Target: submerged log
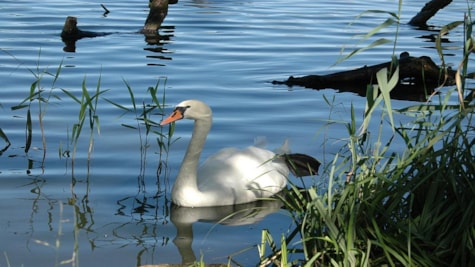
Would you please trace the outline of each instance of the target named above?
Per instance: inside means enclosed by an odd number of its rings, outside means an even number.
[[[391,92],[391,97],[398,99],[425,101],[427,95],[433,93],[435,88],[441,85],[454,85],[455,72],[449,69],[445,72],[442,68],[439,68],[428,56],[416,57],[412,57],[406,52],[401,54],[400,59],[395,62],[388,62],[371,66],[366,66],[354,70],[346,71],[325,75],[311,75],[300,77],[295,77],[291,76],[285,81],[273,81],[272,84],[284,84],[288,86],[301,86],[314,89],[325,89],[330,88],[345,92],[354,92],[362,96],[366,96],[366,89],[368,84],[377,84],[376,73],[381,69],[386,68],[390,69],[394,66],[399,65],[399,84]]]

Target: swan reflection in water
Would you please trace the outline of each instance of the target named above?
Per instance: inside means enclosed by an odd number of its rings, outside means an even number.
[[[178,249],[182,259],[182,264],[189,264],[195,262],[197,258],[192,248],[193,238],[193,223],[198,222],[216,223],[229,226],[238,226],[256,224],[268,215],[279,211],[282,205],[281,201],[277,199],[269,199],[243,204],[226,206],[194,208],[182,207],[172,205],[170,218],[177,231],[176,236],[173,241]]]

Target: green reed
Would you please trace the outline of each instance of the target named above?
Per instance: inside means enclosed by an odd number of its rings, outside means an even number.
[[[159,160],[158,158],[157,177],[158,177],[163,173],[161,172],[167,170],[166,165],[168,161],[168,148],[172,143],[172,139],[174,128],[172,125],[165,134],[164,127],[160,127],[158,122],[152,117],[158,115],[161,120],[164,116],[165,96],[165,89],[163,89],[160,98],[158,97],[159,93],[159,89],[163,80],[163,87],[166,88],[166,79],[158,79],[157,83],[153,86],[148,87],[147,91],[149,94],[151,101],[148,99],[140,101],[136,99],[136,97],[132,88],[128,82],[124,80],[130,99],[131,107],[117,103],[108,99],[104,99],[108,102],[122,110],[127,114],[130,113],[135,116],[135,124],[122,123],[122,126],[138,131],[140,143],[141,167],[139,178],[139,184],[142,189],[145,190],[145,181],[144,181],[147,153],[150,143],[149,137],[151,133],[155,135],[159,150],[158,152]]]
[[[137,101],[131,87],[126,82],[126,86],[130,96],[130,104],[133,108],[129,108],[124,104],[117,104],[105,98],[109,90],[102,88],[101,82],[103,78],[101,74],[92,90],[87,85],[87,79],[84,77],[79,91],[55,87],[56,83],[60,77],[62,62],[53,74],[47,69],[40,69],[39,60],[35,71],[29,70],[34,76],[34,81],[31,85],[27,96],[19,104],[14,106],[12,110],[26,109],[25,126],[26,131],[25,154],[31,149],[36,132],[35,126],[39,125],[43,144],[43,161],[46,156],[46,137],[48,133],[43,124],[47,120],[46,111],[53,98],[59,102],[72,100],[77,108],[76,119],[68,119],[65,123],[68,128],[67,133],[67,145],[59,144],[59,159],[65,158],[71,158],[72,165],[71,196],[68,200],[68,204],[74,207],[74,242],[71,257],[65,260],[56,259],[56,265],[70,264],[74,266],[79,266],[78,258],[79,248],[78,238],[80,231],[89,219],[93,221],[88,204],[88,193],[85,194],[81,200],[82,207],[75,204],[79,202],[75,192],[76,180],[74,175],[76,155],[84,143],[83,138],[85,133],[88,137],[86,143],[88,168],[87,173],[89,174],[89,164],[92,157],[95,136],[101,132],[101,121],[99,117],[102,99],[123,110],[133,113],[137,125],[121,124],[128,128],[133,128],[139,131],[140,147],[142,153],[145,154],[150,145],[148,138],[152,135],[156,135],[159,151],[159,157],[157,171],[157,177],[164,171],[166,171],[168,147],[172,144],[173,126],[167,129],[160,127],[154,116],[159,115],[158,119],[162,119],[164,112],[165,90],[159,91],[163,84],[164,89],[166,85],[160,78],[155,85],[147,89],[148,97],[141,103]],[[40,240],[34,242],[59,250],[61,243],[60,237],[63,234],[60,223],[58,231],[58,237],[53,245]],[[7,150],[12,142],[1,128],[0,130],[0,138],[7,142],[7,146],[2,150],[0,154]],[[143,155],[143,164],[141,170],[141,180],[144,187],[145,163],[146,159]],[[36,106],[38,110],[38,123],[35,122]],[[85,184],[89,189],[89,182],[87,177]],[[64,211],[60,202],[60,215]],[[85,214],[90,214],[91,218],[86,219]],[[64,94],[58,94],[55,90],[59,90]],[[72,121],[73,125],[67,125]],[[91,191],[87,188],[86,192]]]
[[[87,161],[90,162],[92,152],[94,143],[94,129],[100,135],[100,121],[97,110],[99,98],[99,96],[110,90],[101,90],[101,76],[99,76],[96,87],[92,94],[88,91],[86,84],[86,78],[84,78],[81,87],[81,93],[80,97],[75,96],[70,90],[61,89],[65,94],[78,104],[79,110],[77,116],[77,121],[73,124],[71,132],[71,142],[73,146],[72,156],[71,154],[73,168],[74,170],[74,164],[77,151],[77,148],[82,131],[85,123],[88,122],[89,130],[89,137],[87,157]]]
[[[158,176],[166,167],[168,147],[171,146],[174,127],[170,127],[166,133],[152,117],[158,114],[162,119],[165,100],[165,90],[159,95],[159,88],[163,80],[166,87],[166,79],[159,78],[155,85],[147,89],[150,99],[140,102],[136,100],[133,90],[127,82],[125,83],[130,96],[131,108],[124,104],[114,103],[103,96],[110,90],[101,88],[102,75],[100,75],[93,90],[88,89],[86,77],[82,80],[80,94],[70,89],[58,88],[56,84],[60,77],[63,65],[63,61],[52,71],[48,68],[43,68],[40,63],[41,55],[40,49],[37,63],[34,69],[26,68],[31,73],[34,79],[29,88],[28,95],[18,104],[10,108],[14,111],[26,109],[25,122],[25,135],[24,150],[27,154],[32,147],[35,133],[35,125],[38,125],[42,142],[43,160],[45,159],[47,151],[46,135],[44,123],[48,106],[53,98],[61,103],[63,96],[55,92],[61,91],[78,105],[77,117],[70,130],[68,125],[67,138],[67,144],[60,143],[58,152],[60,159],[64,157],[71,157],[73,166],[85,126],[89,129],[89,138],[87,144],[87,161],[90,162],[94,145],[94,133],[100,134],[99,101],[103,99],[121,109],[134,114],[138,125],[121,124],[126,127],[138,130],[141,146],[142,164],[141,173],[145,170],[146,156],[146,151],[150,145],[148,137],[151,133],[159,136],[156,140],[159,148],[159,164],[157,170]],[[0,128],[0,137],[6,144],[0,151],[0,155],[8,149],[12,143],[7,135],[4,128]],[[2,50],[2,52],[9,54],[13,59],[19,61],[14,55]],[[37,121],[35,121],[35,113],[37,113]]]
[[[37,103],[38,113],[38,122],[41,134],[43,153],[43,160],[45,160],[47,148],[45,132],[43,120],[46,113],[48,102],[49,104],[51,98],[60,98],[52,92],[56,89],[55,85],[60,75],[62,68],[62,61],[59,65],[54,73],[50,72],[48,68],[41,69],[40,66],[41,51],[40,49],[36,69],[26,68],[33,75],[34,79],[30,87],[28,96],[21,101],[18,105],[12,107],[11,110],[17,110],[27,108],[25,130],[25,146],[24,150],[27,154],[32,146],[33,128],[32,110],[34,103]],[[48,87],[49,89],[45,92],[44,84],[47,77],[52,78]]]
[[[390,40],[386,38],[379,38],[372,41],[369,45],[354,49],[353,51],[337,60],[336,63],[337,64],[342,62],[357,54],[361,53],[369,49],[379,46],[387,44],[393,44],[393,54],[397,53],[396,52],[398,36],[399,36],[401,12],[402,6],[402,0],[398,0],[398,12],[392,12],[384,10],[370,10],[363,12],[357,16],[354,21],[359,20],[368,14],[385,14],[389,17],[382,23],[377,26],[371,30],[365,35],[360,37],[358,44],[371,40],[378,33],[382,30],[394,25],[396,25],[396,30],[394,36],[394,40]],[[353,22],[348,25],[351,27]],[[342,53],[345,51],[342,49]]]

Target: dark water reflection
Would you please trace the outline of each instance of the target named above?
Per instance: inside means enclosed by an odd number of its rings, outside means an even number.
[[[356,114],[364,114],[365,99],[353,93],[335,94],[335,90],[327,89],[316,91],[301,88],[272,85],[270,81],[294,75],[326,74],[384,62],[390,59],[393,46],[383,46],[368,51],[335,66],[344,46],[347,52],[355,47],[353,36],[366,33],[386,19],[383,14],[374,14],[348,26],[355,16],[369,9],[396,10],[394,3],[381,0],[365,2],[345,1],[275,1],[201,1],[181,0],[170,8],[159,32],[149,37],[139,33],[148,12],[148,1],[117,1],[106,4],[110,12],[106,17],[98,3],[77,0],[68,2],[44,1],[40,5],[32,2],[6,0],[0,8],[0,81],[0,127],[11,141],[10,146],[1,139],[0,168],[0,266],[53,266],[61,264],[68,266],[137,266],[150,264],[187,262],[202,255],[208,263],[227,263],[227,256],[247,248],[247,252],[232,257],[245,266],[255,265],[258,256],[257,249],[263,228],[278,238],[292,227],[291,218],[277,207],[244,207],[242,213],[232,209],[181,209],[171,206],[168,195],[190,137],[191,123],[176,128],[171,145],[165,153],[158,141],[162,129],[155,126],[147,129],[138,118],[152,103],[148,88],[158,85],[157,97],[165,100],[167,109],[184,99],[197,98],[204,100],[213,108],[215,124],[209,136],[203,157],[222,147],[251,145],[256,136],[267,136],[269,149],[277,148],[288,137],[292,151],[312,155],[326,163],[331,162],[347,139],[344,124],[328,126],[328,121],[347,121],[353,104]],[[425,55],[438,59],[431,38],[433,31],[415,29],[402,23],[397,54],[406,50],[416,57]],[[88,116],[78,142],[73,167],[72,152],[72,129],[78,121],[80,106],[67,92],[80,100],[85,87],[93,95],[98,87],[102,91],[95,112],[98,119],[91,128]],[[113,33],[106,36],[76,40],[74,52],[65,52],[60,32],[66,16],[77,16],[80,28],[88,31]],[[28,97],[35,75],[41,76],[41,93],[48,102],[28,101],[32,122],[31,148],[25,153],[27,109],[11,109]],[[463,31],[456,31],[447,36],[447,63],[457,66]],[[444,25],[462,15],[463,3],[455,3],[431,22],[436,25]],[[232,226],[221,224],[228,214],[247,215],[246,211],[254,211],[248,222]],[[407,21],[420,7],[421,2],[404,4],[402,21]],[[325,180],[314,176],[304,183],[324,187]],[[378,37],[392,38],[394,29],[388,27]],[[41,111],[46,145],[44,149],[39,121]],[[155,109],[148,119],[159,123],[161,116]],[[394,119],[403,125],[411,119],[396,115]],[[407,101],[394,101],[393,108],[406,107]],[[62,61],[62,67],[57,81],[52,76]],[[390,138],[391,130],[381,129]],[[333,99],[330,107],[324,99]]]

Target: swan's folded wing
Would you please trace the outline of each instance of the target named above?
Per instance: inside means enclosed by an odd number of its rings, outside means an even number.
[[[216,190],[220,188],[224,190],[231,188],[236,192],[249,193],[244,191],[263,191],[258,194],[262,197],[270,195],[280,191],[285,186],[288,173],[288,169],[285,163],[277,163],[272,161],[275,154],[271,151],[252,146],[242,150],[229,148],[220,151],[209,158],[202,164],[198,171],[198,186],[200,190]]]

